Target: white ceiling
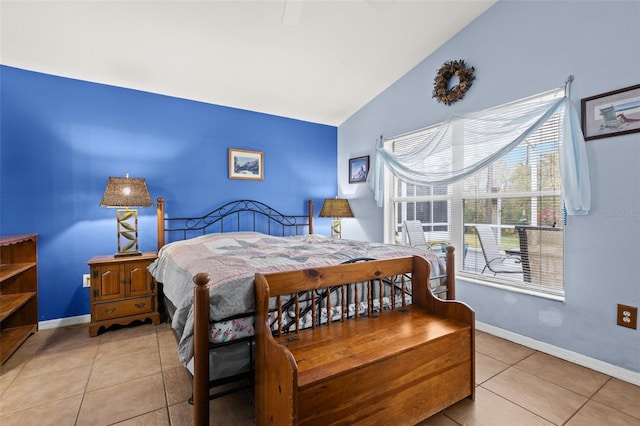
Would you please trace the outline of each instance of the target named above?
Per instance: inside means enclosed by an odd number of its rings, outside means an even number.
[[[5,65],[61,76],[101,83],[331,125],[339,125],[369,101],[397,80],[492,5],[496,0],[352,0],[336,1],[314,0],[256,0],[162,1],[148,0],[112,1],[0,0],[0,62]]]

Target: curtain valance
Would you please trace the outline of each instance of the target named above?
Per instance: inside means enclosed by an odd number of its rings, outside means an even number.
[[[555,114],[560,113],[563,141],[560,162],[563,196],[568,215],[587,215],[590,208],[590,180],[585,144],[577,114],[570,99],[564,95],[563,88],[483,111],[449,118],[407,152],[397,153],[383,146],[377,146],[372,164],[370,180],[378,206],[382,206],[384,170],[385,165],[398,178],[408,183],[419,185],[440,185],[449,184],[475,173],[486,167],[516,147]],[[430,167],[425,167],[427,157]]]

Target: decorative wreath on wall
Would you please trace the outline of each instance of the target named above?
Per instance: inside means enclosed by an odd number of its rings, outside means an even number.
[[[437,72],[434,82],[433,97],[438,99],[438,101],[447,105],[451,105],[457,101],[462,99],[467,91],[471,86],[475,78],[474,73],[475,69],[472,67],[468,67],[464,60],[452,60],[444,64]],[[459,83],[450,89],[448,88],[450,80],[454,76],[458,77]]]

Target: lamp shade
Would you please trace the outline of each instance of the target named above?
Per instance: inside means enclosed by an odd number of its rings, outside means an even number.
[[[105,207],[148,207],[153,206],[153,204],[144,178],[131,178],[126,175],[126,177],[109,177],[107,185],[100,206]]]
[[[346,218],[354,217],[353,213],[350,207],[348,200],[346,199],[332,198],[334,199],[325,199],[322,208],[320,212],[319,217]]]

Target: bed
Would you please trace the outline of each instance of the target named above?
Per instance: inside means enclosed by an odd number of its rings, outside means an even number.
[[[432,272],[431,290],[440,297],[450,299],[455,298],[454,259],[453,247],[448,248],[445,256],[419,249],[404,246],[348,240],[339,240],[313,234],[313,201],[308,201],[306,214],[286,215],[260,202],[249,200],[232,201],[202,216],[190,218],[170,218],[166,215],[164,198],[159,198],[157,203],[158,227],[158,259],[148,268],[159,284],[166,309],[177,337],[180,360],[194,377],[194,402],[197,410],[208,410],[208,400],[237,390],[243,386],[235,386],[210,394],[209,389],[233,382],[253,386],[254,310],[255,306],[254,279],[256,273],[271,273],[335,265],[343,263],[419,255],[430,261]]]

